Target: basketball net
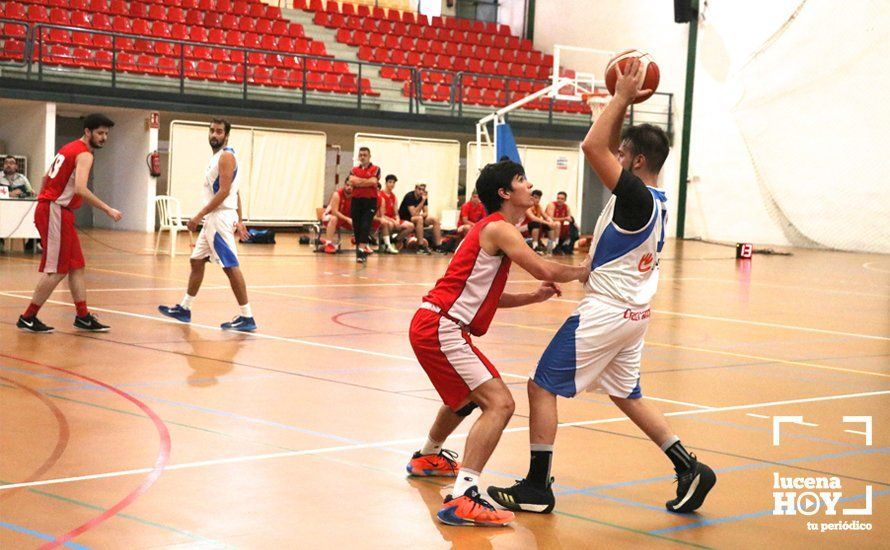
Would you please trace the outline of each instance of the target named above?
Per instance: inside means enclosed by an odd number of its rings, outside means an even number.
[[[608,93],[599,90],[595,90],[592,92],[581,94],[582,101],[587,103],[591,110],[591,123],[594,123],[602,113],[609,101],[610,97]]]

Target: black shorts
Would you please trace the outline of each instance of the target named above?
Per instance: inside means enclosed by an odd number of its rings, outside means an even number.
[[[528,230],[531,231],[535,229],[540,229],[549,230],[550,228],[549,226],[543,223],[531,221],[529,222],[528,223]]]

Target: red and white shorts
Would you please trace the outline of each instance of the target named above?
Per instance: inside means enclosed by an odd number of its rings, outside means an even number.
[[[455,411],[466,405],[470,392],[489,380],[501,377],[495,367],[471,342],[469,333],[455,322],[428,308],[439,309],[431,304],[424,303],[414,316],[409,331],[409,338],[413,349],[418,360],[445,404]]]
[[[65,274],[71,271],[85,267],[85,262],[77,232],[74,224],[75,216],[74,212],[53,202],[45,201],[39,201],[36,207],[34,223],[40,235],[43,249],[39,270],[40,272]]]

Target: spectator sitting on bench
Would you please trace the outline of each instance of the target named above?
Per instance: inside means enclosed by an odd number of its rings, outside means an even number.
[[[471,199],[462,205],[460,211],[460,217],[457,232],[457,236],[458,242],[463,239],[476,223],[482,220],[486,215],[485,207],[481,202],[477,193],[474,191],[471,196]]]
[[[547,215],[554,221],[560,223],[558,238],[557,252],[568,254],[572,254],[575,242],[578,238],[579,232],[567,202],[567,192],[559,192],[557,195],[557,200],[549,204],[546,209]]]
[[[543,194],[539,189],[532,192],[534,203],[526,212],[526,217],[528,221],[528,227],[531,234],[533,249],[537,252],[544,252],[551,254],[556,245],[556,237],[559,231],[560,223],[552,220],[540,206],[540,201]]]
[[[417,183],[413,191],[406,194],[401,203],[399,210],[399,217],[404,220],[409,220],[414,224],[415,234],[408,241],[409,246],[416,244],[420,252],[431,254],[429,243],[424,237],[424,227],[430,227],[432,231],[432,245],[436,250],[440,250],[441,240],[441,227],[438,219],[429,215],[428,202],[428,197],[425,183]]]
[[[332,194],[328,205],[322,218],[322,222],[326,228],[326,238],[323,239],[324,245],[324,252],[330,254],[335,254],[338,250],[338,246],[334,240],[338,229],[353,230],[353,225],[351,214],[351,204],[353,187],[348,177],[346,182],[342,188],[335,190]]]
[[[408,233],[414,230],[414,224],[407,220],[400,219],[397,207],[397,198],[393,190],[398,179],[395,175],[390,174],[385,177],[385,188],[380,191],[379,195],[382,202],[378,210],[378,220],[383,236],[383,240],[380,246],[380,251],[387,253],[399,253],[394,241],[397,241],[406,237]],[[394,234],[396,239],[391,239]]]

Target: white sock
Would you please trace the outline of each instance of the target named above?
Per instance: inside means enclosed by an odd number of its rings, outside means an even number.
[[[180,306],[185,309],[189,309],[190,311],[190,307],[192,303],[195,299],[197,297],[186,294],[180,303]]]
[[[464,468],[461,468],[458,473],[452,495],[456,498],[463,495],[470,488],[478,485],[478,478],[480,477],[480,473],[475,471]]]
[[[240,315],[244,317],[252,318],[253,317],[252,313],[252,309],[249,303],[238,307],[240,308]]]
[[[428,437],[427,442],[420,451],[421,455],[425,455],[438,454],[441,450],[444,442],[437,442]]]
[[[390,239],[390,235],[384,235],[382,238],[384,243],[387,245],[390,245],[391,243]]]

